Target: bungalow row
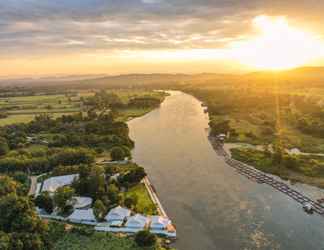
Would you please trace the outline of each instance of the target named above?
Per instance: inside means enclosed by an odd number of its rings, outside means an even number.
[[[160,216],[145,216],[141,214],[136,214],[131,217],[131,211],[128,209],[118,206],[118,207],[111,209],[109,213],[105,217],[106,222],[98,223],[92,209],[76,209],[66,220],[73,223],[90,225],[94,225],[97,231],[115,232],[130,233],[135,233],[142,230],[147,229],[156,234],[163,235],[169,237],[176,238],[176,230],[172,224],[170,219]]]

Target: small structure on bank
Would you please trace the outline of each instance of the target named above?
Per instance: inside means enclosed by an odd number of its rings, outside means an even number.
[[[217,135],[217,140],[220,142],[224,142],[227,137],[227,135],[225,134],[221,134]]]
[[[171,224],[171,220],[169,218],[161,216],[151,216],[151,220],[150,229],[157,230],[163,230],[167,229],[170,224]]]

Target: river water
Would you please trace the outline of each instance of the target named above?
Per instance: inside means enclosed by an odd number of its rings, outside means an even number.
[[[204,250],[266,249],[319,250],[324,249],[324,217],[304,213],[300,205],[287,196],[266,185],[257,184],[240,175],[233,169],[225,164],[222,158],[215,153],[208,140],[208,115],[204,113],[199,100],[181,92],[172,91],[170,96],[162,103],[161,107],[140,118],[129,121],[130,135],[135,142],[135,148],[133,154],[134,160],[145,168],[169,217],[173,220],[177,228],[178,239],[174,247],[180,250]],[[316,193],[309,185],[305,190]]]

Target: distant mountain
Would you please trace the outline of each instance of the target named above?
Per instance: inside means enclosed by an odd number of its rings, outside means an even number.
[[[282,71],[273,72],[269,71],[256,72],[247,74],[242,77],[240,81],[246,82],[250,82],[264,84],[277,82],[283,84],[294,86],[294,85],[298,86],[313,87],[324,87],[324,67],[301,67],[298,68]]]
[[[290,85],[320,86],[324,88],[324,67],[303,67],[284,71],[273,72],[269,71],[262,71],[245,74],[222,74],[206,73],[190,75],[191,74],[130,74],[110,76],[100,75],[63,76],[32,79],[32,78],[0,80],[0,85],[5,86],[16,86],[53,87],[80,88],[104,88],[108,87],[121,88],[149,87],[160,88],[174,87],[176,85],[200,85],[208,87],[216,87],[220,85],[233,84],[272,84],[277,81],[283,84]]]

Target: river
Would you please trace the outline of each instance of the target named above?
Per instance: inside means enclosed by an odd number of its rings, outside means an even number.
[[[179,92],[173,90],[159,108],[142,117],[129,121],[130,135],[135,142],[135,148],[133,152],[134,161],[144,166],[157,191],[159,197],[167,213],[177,227],[178,239],[174,247],[180,250],[205,250],[266,249],[319,250],[324,249],[324,217],[304,213],[300,205],[287,196],[266,185],[257,184],[240,175],[233,169],[225,164],[222,158],[215,153],[208,139],[208,114],[204,113],[200,101],[190,95]],[[305,189],[312,190],[311,186]]]

